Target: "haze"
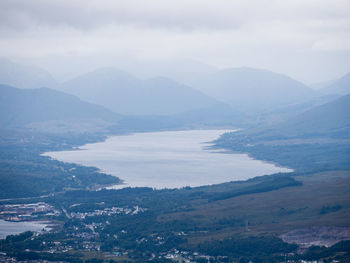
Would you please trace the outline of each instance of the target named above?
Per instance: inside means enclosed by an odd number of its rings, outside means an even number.
[[[350,0],[189,0],[107,0],[0,0],[0,262],[225,262],[350,262]],[[32,222],[52,226],[52,230],[40,231]]]
[[[218,68],[249,66],[255,68],[262,68],[288,75],[307,84],[339,78],[347,72],[350,67],[350,2],[345,0],[328,1],[324,0],[312,1],[275,1],[271,0],[227,1],[223,0],[165,1],[156,0],[146,1],[131,0],[125,1],[43,1],[3,0],[0,4],[0,57],[5,57],[19,63],[26,63],[39,66],[51,72],[59,82],[103,66],[115,66],[141,77],[149,77],[161,75],[181,80],[187,77],[186,73],[206,72]]]

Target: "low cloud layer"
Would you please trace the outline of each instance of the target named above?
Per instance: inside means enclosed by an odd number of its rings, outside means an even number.
[[[139,0],[97,1],[75,0],[48,1],[42,0],[1,0],[0,5],[0,56],[20,60],[28,60],[59,72],[61,68],[54,66],[55,58],[90,61],[92,68],[104,63],[111,64],[111,60],[126,64],[125,60],[144,61],[183,59],[197,60],[218,67],[243,66],[260,67],[288,74],[306,82],[311,82],[339,76],[350,69],[350,2],[345,0],[312,0],[308,1],[290,0],[249,0],[245,1],[211,0],[173,1],[151,0],[145,1]]]

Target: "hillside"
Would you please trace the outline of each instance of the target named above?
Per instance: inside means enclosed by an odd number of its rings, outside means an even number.
[[[250,113],[260,113],[263,111],[275,109],[279,107],[305,102],[315,97],[317,93],[302,83],[284,75],[265,70],[246,68],[232,68],[219,71],[197,80],[194,87],[219,100],[227,103],[235,109]]]
[[[37,67],[18,64],[13,62],[6,59],[0,59],[0,84],[4,84],[20,88],[28,88],[33,89],[31,88],[51,87],[55,87],[57,84],[54,78],[46,71],[42,69]]]
[[[322,92],[333,94],[336,94],[345,95],[350,93],[350,72],[349,72],[339,79],[333,82],[322,90]]]
[[[121,71],[111,68],[104,68],[83,75],[62,84],[61,89],[66,92],[70,93],[79,97],[84,100],[97,104],[105,106],[115,112],[128,115],[170,115],[179,114],[187,111],[217,107],[222,107],[223,104],[205,95],[199,91],[166,78],[155,78],[147,80],[141,80]]]
[[[0,85],[0,124],[2,128],[31,128],[35,130],[59,132],[72,131],[76,132],[95,131],[116,122],[120,117],[116,114],[100,106],[95,105],[82,101],[74,96],[46,88],[34,89],[19,89],[4,85]]]
[[[267,125],[253,128],[234,133],[228,133],[223,135],[216,143],[217,147],[230,149],[236,151],[247,152],[256,158],[278,163],[281,165],[303,170],[327,169],[334,168],[340,169],[340,167],[348,169],[350,166],[350,116],[350,95],[346,95],[326,104],[319,106],[313,108],[288,120],[272,125]]]
[[[332,137],[336,136],[338,138],[349,137],[350,123],[350,95],[346,95],[319,106],[314,107],[304,112],[277,124],[255,128],[249,131],[250,134],[254,134],[254,138],[273,137],[295,138],[308,137]]]
[[[286,134],[290,133],[296,136],[301,136],[306,135],[310,136],[327,135],[331,136],[336,134],[338,137],[342,134],[348,137],[350,133],[345,132],[350,130],[350,95],[345,95],[331,102],[318,106],[307,111],[291,119],[282,125],[281,124],[281,128]]]

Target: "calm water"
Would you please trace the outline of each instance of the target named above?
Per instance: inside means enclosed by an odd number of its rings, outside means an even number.
[[[44,229],[49,230],[49,228],[47,228],[47,222],[12,222],[1,220],[0,221],[0,239],[4,239],[8,235],[13,235],[28,231],[40,231]]]
[[[226,131],[220,130],[192,130],[188,131],[176,131],[141,133],[111,137],[103,142],[84,145],[78,150],[54,152],[50,152],[43,154],[62,161],[97,167],[103,171],[123,179],[127,186],[147,186],[157,188],[176,188],[186,186],[199,186],[246,179],[261,175],[291,171],[290,169],[279,167],[272,164],[253,159],[244,154],[229,153],[221,151],[206,150],[206,147],[210,146],[209,142],[217,138]]]

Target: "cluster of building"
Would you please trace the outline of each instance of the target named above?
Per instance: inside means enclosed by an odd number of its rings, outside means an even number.
[[[57,261],[41,260],[42,259],[36,260],[29,260],[19,261],[15,258],[0,254],[0,262],[13,263],[67,263],[69,262],[61,261]]]
[[[166,253],[160,253],[159,259],[163,258],[171,260],[176,262],[193,263],[197,262],[199,259],[203,260],[203,259],[208,262],[218,262],[216,261],[223,262],[227,262],[227,256],[215,256],[217,257],[205,255],[197,252],[194,252],[180,251],[176,249],[173,249]],[[286,260],[282,262],[295,263],[324,263],[324,261],[322,260]],[[333,260],[332,263],[337,263],[340,261]],[[253,263],[253,261],[249,261],[249,263]]]
[[[59,216],[60,212],[50,205],[46,203],[42,202],[26,204],[8,204],[0,206],[0,219],[16,222],[24,221],[28,221],[35,220],[43,216]]]
[[[87,217],[100,216],[109,216],[117,214],[132,215],[134,215],[145,211],[148,209],[137,206],[136,206],[132,208],[124,207],[116,207],[106,208],[102,210],[95,210],[91,212],[71,212],[70,215],[71,218],[84,219]]]
[[[46,242],[43,242],[43,246],[47,246],[48,248],[47,252],[50,253],[64,253],[74,249],[72,245],[62,244],[62,243],[58,241],[54,241],[52,242],[48,242],[46,245]]]
[[[170,259],[171,260],[179,262],[192,263],[198,262],[196,261],[200,259],[204,259],[209,262],[211,262],[209,261],[216,258],[211,256],[206,255],[196,252],[180,251],[176,249],[172,249],[166,253],[162,253],[160,254],[160,258]],[[227,258],[225,256],[220,259]]]

